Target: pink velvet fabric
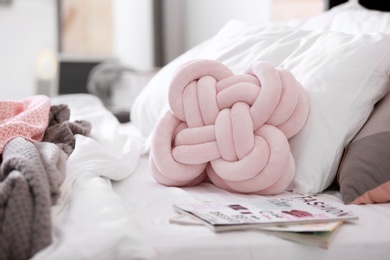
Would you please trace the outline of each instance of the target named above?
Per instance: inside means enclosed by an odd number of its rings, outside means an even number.
[[[285,190],[294,177],[295,163],[289,147],[288,139],[297,134],[305,124],[309,111],[309,102],[305,90],[289,71],[275,68],[268,63],[259,61],[251,63],[244,74],[235,75],[224,65],[214,60],[196,60],[185,64],[177,70],[171,82],[168,96],[170,109],[160,118],[153,132],[150,160],[153,176],[160,183],[169,186],[186,186],[197,185],[207,178],[218,187],[232,192],[262,194],[277,194]]]
[[[22,137],[31,141],[41,141],[48,125],[50,107],[51,105],[49,96],[37,95],[21,100],[0,101],[0,154],[1,154],[7,142],[16,137]]]

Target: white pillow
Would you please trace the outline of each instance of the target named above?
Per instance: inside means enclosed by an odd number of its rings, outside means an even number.
[[[306,19],[292,20],[284,22],[284,24],[302,29],[309,30],[329,30],[331,24],[335,18],[337,16],[342,13],[357,10],[367,10],[356,1],[348,1],[348,2],[338,5],[318,15],[315,15]]]
[[[329,26],[329,30],[333,30],[342,32],[355,34],[366,33],[381,32],[386,33],[390,33],[390,12],[384,12],[371,10],[364,8],[357,10],[350,10],[343,12],[338,13],[331,22]]]
[[[321,192],[330,185],[334,178],[343,149],[363,125],[372,111],[374,105],[387,91],[386,87],[390,73],[390,37],[383,34],[363,35],[353,35],[336,32],[305,31],[281,25],[263,25],[235,21],[227,24],[215,37],[192,53],[187,53],[165,67],[145,89],[140,100],[133,106],[132,119],[143,130],[144,135],[149,135],[161,112],[167,109],[167,92],[170,79],[174,70],[186,60],[198,58],[215,59],[225,64],[235,73],[242,73],[248,64],[255,60],[264,60],[276,66],[290,70],[305,88],[309,95],[311,110],[306,124],[300,133],[290,140],[291,149],[296,162],[296,174],[290,187],[294,192],[303,194]],[[148,123],[147,127],[138,124],[143,121]]]
[[[167,109],[166,94],[171,74],[182,64],[195,58],[209,58],[206,54],[201,51],[209,46],[211,40],[209,39],[188,51],[177,58],[161,69],[150,81],[147,87],[144,88],[133,103],[131,109],[131,120],[140,130],[145,137],[149,136],[155,124],[161,113]],[[360,10],[367,10],[356,2],[358,1],[351,1],[338,5],[323,13],[304,20],[292,20],[284,23],[284,24],[306,30],[325,30],[329,29],[336,15],[349,11]],[[333,25],[333,29],[335,29],[337,25]]]
[[[159,116],[168,109],[167,96],[169,82],[174,71],[179,67],[186,62],[197,58],[202,57],[201,53],[204,48],[208,46],[205,45],[211,40],[208,40],[196,46],[172,61],[161,69],[148,83],[135,99],[131,107],[130,114],[131,122],[140,130],[144,137],[148,137],[153,129]]]
[[[368,9],[361,5],[355,0],[351,0],[347,2],[336,6],[331,9],[326,11],[321,14],[302,20],[293,20],[285,22],[286,25],[293,26],[301,29],[310,30],[329,30],[347,33],[356,34],[380,32],[386,33],[390,33],[390,12],[386,12]]]

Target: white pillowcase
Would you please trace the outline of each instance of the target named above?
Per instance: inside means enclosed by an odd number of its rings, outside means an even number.
[[[263,25],[236,21],[229,23],[211,40],[183,55],[165,67],[146,87],[132,108],[132,120],[142,131],[144,135],[148,136],[162,112],[167,109],[167,92],[172,73],[187,60],[199,58],[215,59],[225,64],[235,73],[242,73],[248,64],[255,60],[264,60],[276,66],[290,70],[305,88],[309,96],[311,108],[308,120],[301,132],[290,140],[291,149],[296,162],[296,174],[290,187],[294,192],[303,194],[321,192],[330,185],[334,178],[343,149],[363,125],[372,111],[374,105],[387,91],[386,87],[390,73],[390,37],[382,34],[368,35],[353,35],[335,32],[305,31],[281,25]]]
[[[332,22],[339,14],[351,11],[360,10],[368,10],[359,4],[358,1],[351,1],[351,0],[347,2],[336,6],[331,9],[326,11],[321,14],[310,17],[306,19],[291,20],[284,22],[284,24],[302,29],[309,30],[329,30]]]
[[[354,34],[373,33],[375,32],[390,33],[390,12],[385,12],[368,9],[358,3],[358,1],[351,0],[343,4],[336,6],[329,10],[319,15],[314,16],[307,19],[299,20],[292,20],[285,23],[287,25],[307,30],[328,30]]]
[[[206,40],[206,41],[196,46],[172,61],[161,69],[148,83],[135,99],[130,111],[131,121],[140,131],[146,138],[149,137],[160,115],[168,109],[167,95],[168,91],[169,83],[171,79],[171,75],[183,64],[193,59],[202,57],[202,50],[208,46],[210,40]]]
[[[368,33],[379,32],[386,33],[390,33],[390,12],[383,12],[366,9],[362,7],[361,9],[354,10],[350,10],[343,12],[338,13],[333,19],[330,24],[329,30],[333,30],[342,32],[355,34]]]
[[[149,136],[155,124],[161,113],[167,109],[167,105],[166,98],[170,76],[179,66],[186,62],[196,58],[209,58],[206,53],[202,52],[203,48],[208,48],[208,44],[215,44],[210,39],[191,49],[174,60],[160,70],[155,77],[153,77],[146,88],[138,95],[131,108],[131,120],[140,130],[145,137]],[[360,5],[357,1],[351,0],[343,4],[338,5],[323,13],[304,20],[296,20],[287,22],[286,25],[297,27],[306,30],[331,30],[349,33],[366,33],[371,26],[371,32],[377,31],[380,32],[390,32],[390,27],[388,21],[390,20],[389,13],[369,10]],[[369,24],[364,22],[369,20]]]

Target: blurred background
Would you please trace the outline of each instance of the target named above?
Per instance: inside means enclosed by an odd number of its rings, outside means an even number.
[[[132,101],[147,82],[160,68],[179,55],[214,35],[228,21],[234,19],[246,20],[264,23],[306,18],[323,12],[326,8],[324,0],[0,0],[0,99],[18,99],[37,94],[53,96],[72,93],[93,93],[101,97],[107,106],[114,110],[127,110]]]

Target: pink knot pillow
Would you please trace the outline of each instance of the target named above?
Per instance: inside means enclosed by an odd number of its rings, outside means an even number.
[[[153,132],[150,160],[153,176],[159,183],[169,186],[190,186],[199,184],[208,177],[213,184],[228,191],[243,193],[268,194],[276,194],[285,190],[294,177],[295,163],[290,150],[288,139],[298,133],[305,124],[309,111],[309,102],[305,90],[289,71],[275,68],[268,63],[259,61],[249,65],[245,74],[235,75],[224,64],[211,60],[196,60],[185,64],[177,70],[171,82],[168,95],[170,109],[160,118]]]

